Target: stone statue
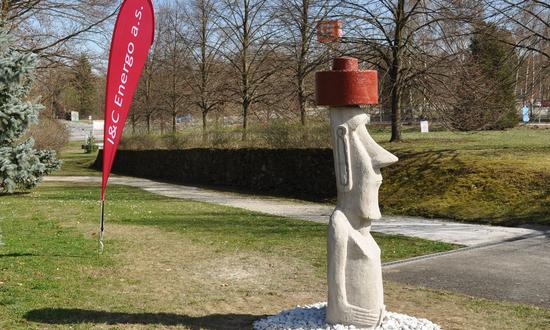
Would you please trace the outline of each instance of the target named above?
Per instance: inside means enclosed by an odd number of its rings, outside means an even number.
[[[360,328],[375,329],[382,323],[385,312],[380,254],[380,250],[370,233],[372,221],[381,217],[378,202],[378,190],[382,182],[380,169],[399,160],[375,142],[369,134],[366,127],[368,117],[359,105],[378,104],[378,81],[377,72],[372,70],[359,70],[358,59],[350,57],[334,58],[332,70],[316,72],[316,100],[318,105],[329,106],[337,190],[338,194],[336,208],[331,217],[328,228],[328,299],[326,319],[328,323],[335,324],[353,325]]]
[[[333,324],[353,325],[361,328],[374,329],[380,325],[384,317],[385,308],[383,296],[383,288],[380,253],[380,249],[370,233],[372,220],[379,219],[381,215],[378,204],[378,190],[382,181],[380,169],[397,161],[397,157],[385,150],[372,139],[366,128],[368,117],[360,107],[356,106],[330,107],[330,117],[337,188],[337,205],[330,219],[328,231],[328,291],[327,322]]]
[[[330,324],[339,324],[372,330],[377,329],[385,320],[390,324],[395,323],[401,328],[410,328],[406,320],[415,319],[405,315],[392,313],[385,319],[385,309],[383,293],[381,254],[380,249],[370,233],[372,221],[381,218],[378,202],[378,193],[382,180],[380,169],[397,162],[398,158],[378,145],[369,134],[366,125],[369,118],[360,106],[378,103],[378,79],[377,72],[373,70],[359,70],[358,60],[351,57],[334,58],[332,70],[316,72],[316,105],[328,107],[330,118],[337,190],[337,205],[331,216],[328,228],[328,302],[326,308],[326,322]],[[286,328],[293,322],[288,319],[297,319],[296,325],[303,325],[303,319],[310,321],[305,311],[321,309],[323,304],[295,308],[295,316],[290,316],[293,312],[285,311],[273,321],[267,321],[266,330],[270,324]],[[422,329],[439,329],[439,327],[427,320],[423,320]]]

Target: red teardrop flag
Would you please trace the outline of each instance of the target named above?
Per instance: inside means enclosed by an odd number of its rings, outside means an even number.
[[[121,7],[116,21],[111,44],[107,77],[105,102],[103,168],[101,200],[105,201],[105,190],[119,142],[128,113],[142,70],[147,58],[154,36],[154,9],[150,0],[125,0]]]
[[[121,6],[115,25],[111,43],[106,84],[103,153],[103,170],[101,196],[101,222],[99,239],[100,247],[100,254],[103,250],[104,213],[105,192],[112,165],[120,140],[124,126],[140,76],[154,38],[154,11],[151,0],[125,0]]]

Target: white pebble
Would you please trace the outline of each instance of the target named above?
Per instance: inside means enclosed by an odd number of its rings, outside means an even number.
[[[326,303],[318,303],[316,304],[296,307],[254,322],[254,330],[352,330],[357,328],[353,326],[337,325],[330,325],[325,322]],[[386,315],[379,330],[442,330],[439,326],[426,319],[421,319],[398,313],[386,312]]]

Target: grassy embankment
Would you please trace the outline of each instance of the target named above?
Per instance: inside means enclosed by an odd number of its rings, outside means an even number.
[[[72,141],[60,154],[60,158],[64,161],[61,170],[55,172],[51,175],[62,176],[100,176],[102,173],[91,168],[97,156],[97,152],[85,153],[81,146],[83,142],[77,141]]]
[[[550,224],[550,129],[532,129],[518,128],[513,130],[488,132],[466,133],[436,132],[428,134],[412,133],[405,134],[405,142],[396,144],[383,143],[386,147],[400,157],[399,163],[384,170],[385,180],[381,188],[380,199],[386,213],[449,218],[463,221],[487,223],[503,225],[516,225],[526,223]],[[390,136],[385,133],[375,133],[375,138],[379,141],[386,141]]]
[[[96,254],[98,204],[96,200],[98,187],[47,183],[31,193],[0,197],[0,224],[5,245],[0,247],[0,329],[45,329],[56,328],[91,329],[114,327],[118,329],[182,328],[187,329],[247,329],[255,318],[298,304],[314,303],[325,299],[325,225],[265,215],[209,204],[166,198],[128,187],[112,186],[109,192],[111,199],[107,212],[106,251],[101,257]],[[429,290],[393,283],[386,283],[386,302],[388,309],[431,319],[447,329],[542,329],[550,317],[550,311],[542,308],[480,299],[452,293]],[[453,248],[452,245],[396,236],[376,235],[386,261]]]

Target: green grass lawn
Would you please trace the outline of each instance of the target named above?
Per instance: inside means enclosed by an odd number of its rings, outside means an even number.
[[[106,230],[107,243],[105,255],[97,256],[98,187],[48,183],[29,193],[0,197],[0,225],[5,245],[0,247],[0,329],[48,329],[53,328],[90,329],[101,328],[134,329],[166,328],[201,329],[246,329],[254,319],[294,305],[320,301],[325,295],[326,225],[260,214],[232,208],[163,197],[128,187],[110,186]],[[507,328],[511,323],[519,329],[539,329],[550,316],[549,310],[529,306],[497,302],[390,283],[386,285],[387,304],[391,309],[431,318],[449,329],[462,329],[480,325],[486,328]],[[453,249],[453,245],[392,235],[375,235],[386,261]],[[452,317],[442,317],[442,310],[448,310]]]
[[[81,146],[84,143],[80,141],[73,141],[61,152],[60,157],[63,161],[63,164],[61,170],[54,172],[53,175],[60,176],[100,176],[101,172],[91,168],[97,156],[97,152],[85,153]]]
[[[93,301],[110,299],[123,305],[127,303],[120,297],[115,299],[107,293],[95,292],[102,279],[85,273],[94,268],[100,273],[116,266],[111,255],[119,249],[120,241],[107,241],[107,255],[98,258],[95,236],[84,236],[73,227],[78,224],[96,225],[98,206],[96,199],[98,187],[46,184],[31,193],[0,197],[0,208],[11,211],[0,217],[5,244],[0,250],[0,293],[0,328],[12,328],[19,324],[26,328],[25,314],[32,310],[53,306],[76,308],[89,308],[93,306]],[[111,186],[109,193],[110,201],[107,211],[107,238],[113,223],[126,225],[153,226],[165,231],[177,232],[180,238],[194,245],[206,247],[216,253],[252,252],[284,258],[300,259],[314,269],[319,278],[323,276],[326,266],[326,225],[266,215],[210,204],[166,198],[129,187]],[[392,235],[375,235],[382,249],[384,261],[389,261],[419,255],[453,249],[455,245]]]

